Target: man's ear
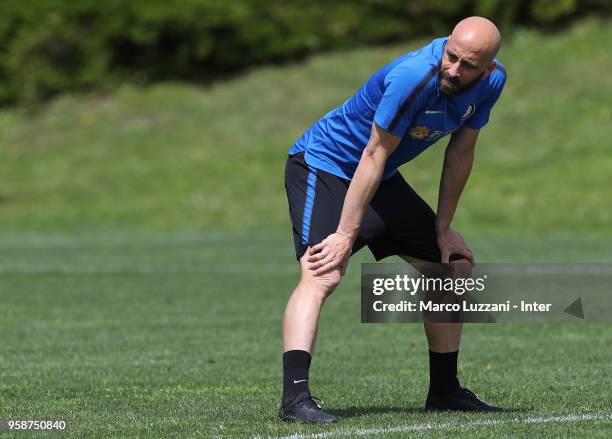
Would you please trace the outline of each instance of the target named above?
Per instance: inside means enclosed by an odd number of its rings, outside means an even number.
[[[492,73],[495,69],[496,67],[496,63],[495,61],[491,61],[487,66],[485,70],[484,75],[487,76]]]

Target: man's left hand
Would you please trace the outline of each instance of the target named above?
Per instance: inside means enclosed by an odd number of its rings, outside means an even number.
[[[463,238],[459,233],[449,227],[442,230],[438,230],[437,235],[437,241],[442,257],[441,263],[449,263],[450,255],[457,254],[464,256],[473,266],[475,262],[473,254],[470,248],[468,247]]]

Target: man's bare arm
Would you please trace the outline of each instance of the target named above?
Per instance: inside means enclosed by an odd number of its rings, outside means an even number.
[[[309,268],[314,271],[314,275],[319,275],[337,268],[345,269],[353,244],[356,240],[364,213],[380,183],[383,174],[386,161],[389,156],[398,146],[401,138],[379,127],[374,123],[369,141],[363,152],[359,163],[349,187],[345,198],[342,212],[337,231],[318,244],[311,248],[308,260],[311,264]]]
[[[350,185],[344,202],[342,214],[338,225],[337,232],[348,237],[353,241],[356,239],[362,218],[381,180],[387,158],[397,147],[401,139],[373,124],[371,137],[362,154],[360,161]]]
[[[474,263],[474,256],[459,234],[451,229],[450,225],[453,219],[460,197],[471,172],[474,158],[474,152],[479,130],[463,127],[453,133],[446,150],[439,191],[436,226],[438,243],[442,256],[442,262],[449,262],[449,256],[456,253],[465,256],[470,262]]]

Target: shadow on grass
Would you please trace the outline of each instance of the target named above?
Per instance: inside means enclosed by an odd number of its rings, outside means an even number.
[[[404,407],[394,406],[382,406],[360,407],[353,406],[339,409],[331,409],[327,411],[334,415],[339,416],[342,418],[349,418],[358,417],[371,414],[396,413],[426,413],[425,409],[421,407],[408,406]]]
[[[353,418],[373,414],[397,413],[414,414],[426,414],[424,413],[436,414],[447,413],[445,414],[470,413],[483,415],[516,414],[520,414],[533,413],[533,408],[506,408],[504,412],[449,412],[431,412],[427,411],[421,406],[417,407],[413,406],[379,406],[363,407],[352,406],[344,408],[326,410],[332,414],[344,418]]]

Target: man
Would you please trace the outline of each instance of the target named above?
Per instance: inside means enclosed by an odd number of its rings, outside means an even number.
[[[501,94],[506,75],[503,66],[494,58],[502,40],[494,23],[482,17],[471,17],[459,22],[449,37],[434,40],[427,46],[404,55],[381,68],[346,102],[317,121],[290,149],[285,178],[297,257],[301,267],[301,277],[287,304],[283,322],[283,393],[279,417],[286,421],[295,420],[308,423],[337,422],[338,418],[323,411],[313,400],[308,385],[310,361],[315,347],[318,320],[323,303],[340,282],[352,254],[367,244],[377,260],[396,254],[410,262],[474,263],[473,255],[461,236],[450,227],[461,194],[471,170],[479,130],[487,123],[491,109]],[[460,387],[457,376],[457,361],[462,327],[460,323],[425,323],[430,359],[430,385],[426,405],[428,410],[462,410],[497,411],[502,409],[483,403],[469,390]],[[436,214],[403,179],[396,169],[448,134],[452,134],[445,155]]]

